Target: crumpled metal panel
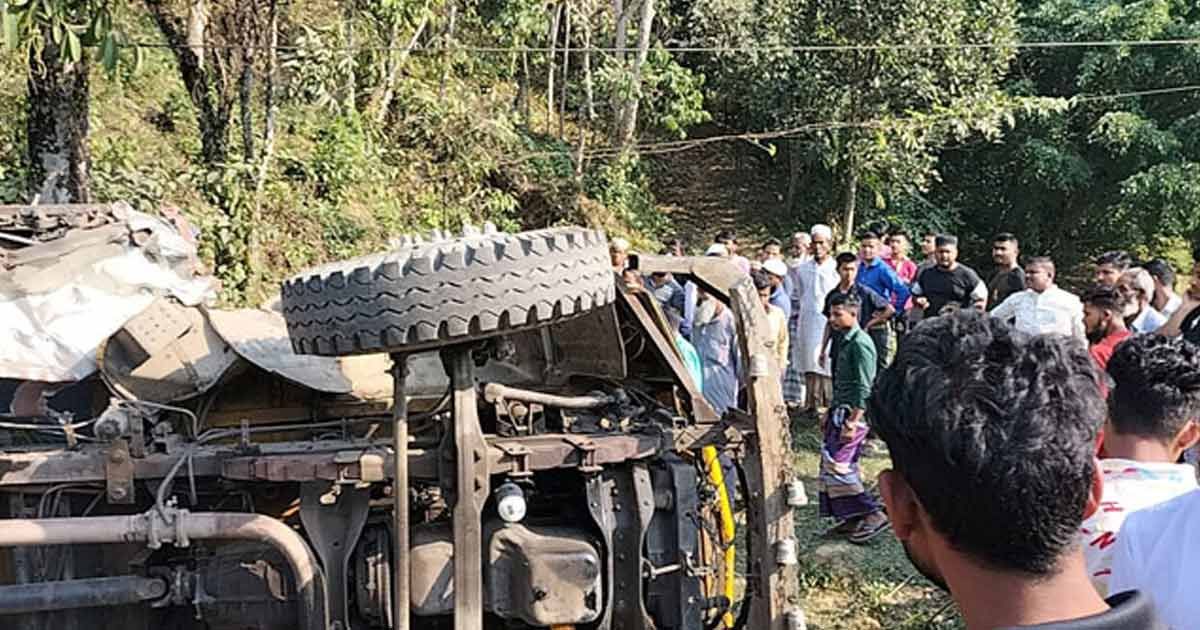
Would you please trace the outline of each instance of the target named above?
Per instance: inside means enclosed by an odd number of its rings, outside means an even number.
[[[353,389],[352,383],[343,371],[337,358],[296,354],[292,349],[282,315],[276,311],[267,309],[241,309],[232,311],[208,310],[208,316],[214,328],[240,357],[266,371],[283,377],[313,390],[336,394],[350,393]]]
[[[78,381],[96,371],[96,348],[130,319],[148,307],[159,296],[169,295],[186,304],[199,304],[214,297],[214,279],[194,276],[195,248],[170,225],[156,217],[133,211],[127,204],[117,203],[105,206],[0,206],[0,231],[7,235],[0,247],[0,333],[7,342],[0,346],[0,378],[57,382]]]
[[[169,298],[160,298],[149,307],[131,319],[102,344],[99,354],[100,368],[105,380],[128,397],[166,404],[204,393],[214,386],[239,357],[208,321],[201,309],[182,305]]]

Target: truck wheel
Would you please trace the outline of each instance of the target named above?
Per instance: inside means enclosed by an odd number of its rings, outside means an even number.
[[[293,348],[297,353],[330,356],[420,350],[508,333],[567,319],[615,301],[615,283],[604,233],[579,227],[562,227],[513,234],[501,233],[480,234],[436,242],[405,245],[393,251],[334,263],[299,274],[282,283],[282,309]]]

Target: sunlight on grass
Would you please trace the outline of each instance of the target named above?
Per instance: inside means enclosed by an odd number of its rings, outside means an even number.
[[[823,534],[833,523],[818,516],[816,484],[820,447],[820,440],[815,422],[810,419],[801,419],[792,424],[796,469],[802,476],[809,491],[810,504],[795,511],[797,542],[800,554],[799,574],[801,604],[805,611],[809,628],[845,630],[890,629],[906,630],[929,629],[960,629],[965,628],[949,597],[926,580],[911,566],[901,546],[891,534],[884,534],[867,546],[857,546],[844,541],[824,538]],[[878,473],[890,464],[885,453],[862,459],[866,485],[873,488]]]

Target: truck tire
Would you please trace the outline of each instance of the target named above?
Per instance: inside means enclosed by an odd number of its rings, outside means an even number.
[[[334,263],[299,274],[282,283],[281,304],[292,346],[297,353],[330,356],[422,350],[498,335],[564,320],[615,301],[615,281],[603,232],[572,226],[513,234],[493,233],[405,246],[393,251]]]

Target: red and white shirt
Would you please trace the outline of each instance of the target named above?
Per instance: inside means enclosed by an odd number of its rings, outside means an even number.
[[[1102,501],[1096,513],[1081,524],[1080,537],[1090,578],[1101,596],[1108,596],[1108,584],[1111,573],[1113,547],[1125,518],[1131,513],[1166,501],[1197,488],[1195,468],[1186,464],[1151,463],[1111,458],[1100,460],[1103,483]]]

